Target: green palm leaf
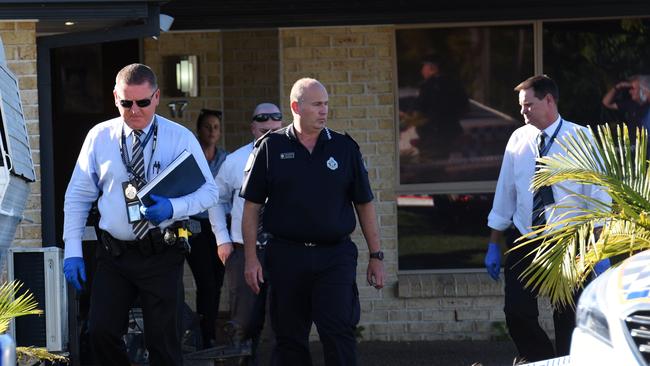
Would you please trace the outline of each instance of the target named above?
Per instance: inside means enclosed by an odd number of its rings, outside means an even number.
[[[4,333],[8,330],[9,322],[15,317],[27,315],[36,315],[43,314],[41,310],[37,309],[37,304],[32,294],[28,292],[24,292],[20,295],[16,296],[22,288],[22,283],[15,281],[5,283],[0,286],[0,333]]]
[[[598,186],[608,192],[612,199],[611,203],[601,201],[573,192],[568,192],[588,203],[589,208],[562,206],[567,211],[561,215],[551,212],[554,221],[521,238],[518,245],[510,250],[517,250],[536,241],[542,241],[538,247],[531,251],[532,263],[521,275],[527,287],[536,288],[540,295],[548,296],[555,306],[573,305],[573,293],[580,288],[591,273],[595,264],[602,259],[622,255],[630,255],[637,251],[650,248],[650,173],[646,156],[647,137],[645,129],[637,130],[636,145],[631,145],[626,126],[617,126],[614,133],[608,124],[589,131],[578,130],[576,135],[557,141],[567,154],[543,157],[538,159],[539,168],[532,180],[532,188],[536,190],[542,187],[566,181]]]

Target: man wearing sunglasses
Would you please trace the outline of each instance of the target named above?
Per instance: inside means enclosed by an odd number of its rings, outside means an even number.
[[[360,317],[356,272],[358,251],[350,236],[356,226],[355,209],[370,253],[366,277],[369,284],[378,289],[383,288],[385,274],[372,192],[359,147],[351,137],[331,130],[326,126],[328,113],[328,94],[324,86],[315,79],[305,78],[297,81],[292,88],[289,100],[294,122],[289,126],[268,134],[258,140],[247,164],[241,195],[245,200],[242,227],[245,255],[245,279],[256,294],[265,281],[261,265],[256,254],[256,244],[259,212],[264,205],[263,226],[270,236],[266,251],[266,259],[271,295],[270,317],[276,340],[273,356],[273,365],[312,365],[308,340],[313,321],[316,325],[323,348],[326,365],[357,365],[355,329]]]
[[[258,365],[256,350],[265,319],[266,291],[267,287],[263,286],[258,297],[247,285],[244,276],[244,252],[241,228],[242,212],[245,200],[239,196],[244,174],[245,165],[253,149],[254,142],[266,133],[280,129],[282,125],[282,114],[276,105],[269,103],[261,103],[254,110],[250,127],[254,140],[228,155],[215,179],[219,192],[219,204],[213,208],[209,210],[213,230],[217,239],[219,259],[225,264],[229,291],[231,320],[236,332],[237,341],[252,339],[253,353],[248,361],[248,365]],[[257,253],[260,262],[264,264],[265,242],[264,238],[258,238]],[[226,214],[229,210],[231,215],[230,233],[226,226]]]
[[[113,96],[120,116],[98,124],[91,129],[85,139],[65,195],[64,210],[65,214],[64,231],[65,250],[64,273],[67,280],[79,291],[86,289],[86,274],[82,254],[81,239],[91,204],[98,198],[100,238],[97,254],[97,265],[91,289],[89,319],[89,335],[96,363],[104,366],[130,366],[122,338],[127,330],[129,309],[138,297],[143,310],[146,344],[151,365],[182,365],[179,313],[183,299],[182,276],[185,249],[175,240],[165,235],[176,222],[203,211],[216,204],[218,192],[202,151],[194,135],[186,128],[155,114],[160,96],[156,76],[150,68],[141,64],[132,64],[123,68],[117,75]],[[205,179],[205,183],[195,192],[176,198],[152,196],[155,203],[149,206],[140,206],[136,193],[144,184],[152,179],[186,149],[193,154]]]

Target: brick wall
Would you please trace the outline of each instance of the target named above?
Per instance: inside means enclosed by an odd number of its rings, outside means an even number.
[[[144,39],[144,63],[151,67],[158,76],[160,87],[162,91],[160,105],[157,112],[161,115],[180,123],[192,130],[196,130],[196,120],[201,108],[223,110],[222,95],[221,32],[213,31],[211,32],[172,32],[162,33],[157,41],[150,38]],[[186,56],[189,55],[198,55],[199,97],[170,97],[165,94],[165,69],[163,63],[165,56]],[[170,101],[187,100],[189,104],[181,117],[171,117],[170,111],[167,106]]]
[[[279,91],[278,30],[252,30],[250,31],[231,31],[223,32],[223,90],[224,96],[225,144],[228,151],[232,151],[252,140],[250,129],[251,115],[255,106],[263,102],[269,102],[280,105]]]
[[[17,22],[3,21],[0,25],[0,36],[3,42],[8,66],[18,79],[24,115],[28,131],[37,180],[35,183],[31,184],[31,192],[24,213],[26,219],[17,228],[13,245],[20,246],[40,247],[42,245],[41,216],[40,159],[38,108],[36,48],[35,21],[21,21]]]

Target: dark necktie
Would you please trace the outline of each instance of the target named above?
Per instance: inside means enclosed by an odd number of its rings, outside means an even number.
[[[131,157],[132,162],[133,172],[139,177],[143,179],[145,178],[144,161],[144,153],[140,138],[143,132],[142,130],[133,130],[132,159]],[[143,219],[134,223],[132,227],[135,235],[138,239],[143,239],[148,231],[148,221]],[[141,182],[139,179],[134,179],[139,190],[141,187]]]
[[[551,187],[542,187],[544,188],[535,191],[533,197],[532,222],[533,227],[544,225],[546,224],[546,221],[544,211],[545,207],[542,193],[546,189],[551,189]],[[545,140],[547,136],[544,132],[541,132],[539,136],[538,155],[540,157],[542,156],[545,146]],[[535,169],[536,173],[539,169],[536,162]]]

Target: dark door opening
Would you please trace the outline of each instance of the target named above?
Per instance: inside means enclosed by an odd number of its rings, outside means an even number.
[[[130,40],[53,48],[51,54],[52,96],[52,116],[55,208],[54,223],[57,243],[63,244],[63,206],[65,192],[86,134],[97,123],[118,116],[112,93],[116,73],[125,65],[139,61],[139,40]]]

